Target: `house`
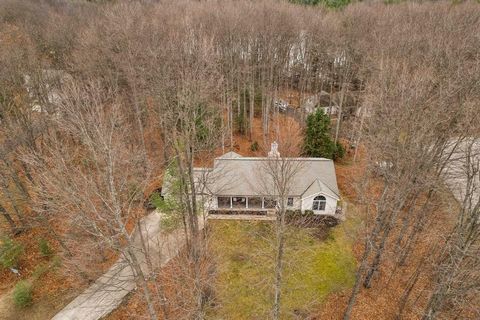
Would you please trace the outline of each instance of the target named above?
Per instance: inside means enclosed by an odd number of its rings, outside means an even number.
[[[66,83],[73,81],[73,77],[68,73],[62,70],[46,69],[40,71],[33,76],[29,75],[24,75],[24,82],[25,88],[31,101],[31,110],[40,113],[47,113],[48,111],[52,111],[50,107],[59,105],[62,101],[60,87]],[[37,97],[43,97],[45,101],[39,101]]]
[[[337,106],[333,105],[329,106],[320,107],[318,108],[322,109],[325,114],[330,115],[337,115],[337,114],[339,110]]]
[[[338,112],[338,107],[335,102],[330,99],[330,95],[325,91],[321,91],[320,93],[307,97],[302,104],[302,108],[306,114],[310,114],[314,112],[319,108],[323,110],[325,114],[330,115],[336,115]]]
[[[282,99],[278,99],[274,101],[274,107],[280,111],[282,112],[286,112],[289,106],[288,102]]]
[[[265,165],[279,156],[277,149],[278,145],[273,143],[272,148],[267,157],[244,157],[234,152],[229,152],[215,159],[213,168],[195,168],[194,172],[196,184],[196,193],[199,199],[203,199],[203,204],[206,210],[225,213],[243,211],[252,214],[265,214],[269,211],[273,212],[277,206],[278,197],[270,189],[268,185],[269,175],[265,169]],[[335,215],[337,211],[337,204],[340,199],[333,160],[322,158],[281,158],[281,161],[290,161],[298,165],[290,186],[286,206],[288,210],[313,211],[314,214],[325,215]]]

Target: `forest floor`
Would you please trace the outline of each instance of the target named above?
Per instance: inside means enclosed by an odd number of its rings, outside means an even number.
[[[22,320],[23,319],[49,319],[71,299],[80,293],[85,287],[85,283],[83,283],[76,277],[72,275],[71,270],[61,268],[62,260],[56,253],[61,251],[58,244],[54,241],[48,231],[39,226],[37,226],[21,233],[13,238],[16,243],[21,244],[23,248],[23,252],[20,256],[16,269],[20,273],[16,274],[9,269],[0,266],[0,319]],[[32,284],[32,304],[24,308],[16,307],[13,300],[13,295],[15,284],[22,280],[25,280]],[[39,243],[40,238],[46,240],[52,253],[48,256],[45,256],[40,252]],[[105,261],[106,265],[110,262]],[[103,267],[99,264],[99,268]]]
[[[136,287],[134,273],[123,256],[103,275],[92,285],[55,316],[52,320],[59,320],[80,319],[85,320],[102,318],[117,308],[127,294]],[[161,232],[162,224],[161,223],[162,215],[159,211],[154,211],[141,220],[140,227],[135,230],[134,239],[135,247],[142,248],[142,241],[145,241],[146,248],[148,248],[150,260],[147,260],[145,253],[141,250],[136,250],[135,255],[144,273],[151,276],[151,265],[156,269],[160,269],[166,265],[172,259],[174,259],[185,245],[185,236],[182,228],[178,228],[169,232]],[[203,219],[199,225],[200,230],[203,230]]]
[[[0,296],[0,319],[5,320],[17,320],[26,319],[38,320],[49,319],[57,313],[67,303],[76,296],[85,287],[60,270],[60,261],[57,256],[49,258],[42,258],[42,262],[38,263],[36,268],[30,273],[25,276],[18,276],[18,279],[22,279],[27,281],[32,284],[33,292],[33,303],[29,306],[22,308],[16,307],[13,300],[14,288],[3,286],[4,290]]]
[[[422,261],[422,257],[431,249],[432,243],[438,243],[442,240],[438,236],[445,233],[444,229],[448,227],[452,218],[450,207],[441,205],[442,201],[448,201],[452,196],[447,193],[444,200],[440,199],[433,199],[437,210],[432,214],[432,218],[418,242],[412,249],[410,256],[405,265],[398,267],[395,263],[397,253],[393,250],[386,250],[384,256],[383,263],[374,280],[371,289],[362,289],[359,294],[350,319],[361,320],[384,319],[394,319],[400,301],[410,277],[418,266],[409,261]],[[347,221],[353,217],[361,221],[353,248],[355,259],[360,260],[364,249],[364,236],[365,227],[373,222],[374,216],[374,210],[367,210],[357,202],[362,191],[374,196],[381,196],[376,188],[381,182],[373,180],[373,186],[368,190],[360,188],[361,180],[364,176],[367,163],[365,150],[359,150],[359,161],[353,164],[351,150],[344,159],[335,165],[339,188],[343,198],[354,204],[356,208],[355,212],[347,212]],[[431,267],[427,263],[423,268],[416,285],[413,289],[411,295],[411,300],[416,302],[412,304],[407,304],[403,314],[403,319],[415,320],[421,318],[421,312],[431,281]],[[344,289],[329,295],[318,310],[314,319],[338,320],[342,319],[350,294],[350,289]],[[400,231],[395,227],[392,238]],[[395,247],[391,243],[388,247]]]
[[[63,251],[50,233],[35,220],[32,220],[32,226],[25,231],[11,238],[23,247],[23,252],[20,256],[17,267],[19,275],[0,265],[0,319],[24,320],[37,319],[50,319],[66,305],[87,288],[89,284],[80,278],[72,264],[65,265],[59,253]],[[23,279],[32,283],[32,304],[24,308],[15,307],[12,295],[16,284]],[[104,259],[95,263],[91,268],[91,275],[93,280],[108,270],[117,260],[118,255],[112,252],[104,252]],[[153,163],[158,164],[161,157],[160,151],[161,147],[156,130],[146,130],[150,142],[149,146],[149,155]],[[163,175],[163,167],[159,165],[153,168],[153,177],[150,183],[152,189],[157,188],[161,183]],[[49,257],[44,257],[40,251],[39,244],[40,239],[46,240],[53,254]],[[60,232],[69,226],[70,222],[57,217],[55,221],[55,229]],[[21,209],[28,217],[33,214],[28,206]],[[3,220],[0,220],[0,239],[6,227],[2,224]],[[135,224],[131,223],[128,227],[131,231]]]
[[[11,300],[11,290],[19,279],[33,279],[35,272],[47,259],[41,256],[38,247],[38,241],[41,237],[49,240],[55,252],[61,251],[41,228],[34,228],[14,238],[25,245],[25,251],[19,265],[21,273],[19,278],[8,270],[0,270],[0,319],[48,319],[53,315],[75,296],[84,290],[86,284],[79,282],[68,270],[56,269],[43,274],[34,280],[33,298],[34,304],[23,310],[14,307]],[[302,139],[302,127],[291,117],[279,116],[277,120],[271,123],[268,140],[263,134],[261,119],[255,118],[252,136],[236,134],[233,137],[233,143],[230,147],[229,137],[225,137],[225,147],[217,149],[215,154],[200,155],[196,162],[197,166],[210,166],[214,157],[229,151],[234,151],[244,156],[265,156],[269,149],[269,143],[275,140],[280,141],[280,153],[285,154],[299,150]],[[388,261],[380,271],[382,275],[391,274],[376,279],[373,287],[360,293],[352,319],[389,319],[393,317],[398,300],[402,293],[402,289],[415,266],[408,265],[397,271]],[[364,224],[371,219],[356,202],[359,192],[370,192],[357,189],[358,183],[363,175],[366,164],[365,150],[359,150],[357,163],[352,162],[352,150],[348,150],[345,159],[335,163],[338,184],[343,198],[354,205],[347,209],[347,222],[353,219],[358,222],[357,232],[352,234],[352,254],[358,261],[363,249],[363,242],[361,234]],[[349,294],[351,282],[341,280],[341,286],[332,290],[326,289],[320,299],[312,300],[316,306],[308,309],[322,319],[341,319]],[[145,315],[145,305],[141,301],[141,293],[134,291],[122,305],[106,319],[130,319],[134,316]],[[175,282],[169,280],[174,279],[182,260],[170,262],[162,273],[166,284],[166,292],[179,299],[178,292],[183,292]],[[442,225],[437,223],[431,226],[425,241],[421,241],[412,254],[420,255],[424,250],[428,250],[427,244]],[[161,173],[163,168],[159,166],[152,185],[161,186]],[[117,258],[113,255],[100,267],[106,271]],[[416,319],[416,311],[406,308],[405,319]],[[438,221],[444,221],[449,212],[438,211]],[[423,285],[427,285],[430,279],[425,275],[418,281]],[[411,295],[421,301],[421,293],[418,289]],[[182,318],[182,311],[180,306],[174,313]],[[160,150],[158,143],[151,148]],[[313,246],[321,246],[315,239]],[[253,148],[254,141],[258,143],[258,148]],[[387,261],[393,253],[387,252]],[[160,159],[158,152],[155,157]]]

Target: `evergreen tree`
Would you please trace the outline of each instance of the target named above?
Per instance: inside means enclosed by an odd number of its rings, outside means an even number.
[[[303,148],[304,155],[312,157],[322,157],[331,159],[335,159],[343,156],[344,150],[340,144],[335,145],[330,135],[330,118],[326,115],[322,109],[318,109],[307,117],[307,125]]]

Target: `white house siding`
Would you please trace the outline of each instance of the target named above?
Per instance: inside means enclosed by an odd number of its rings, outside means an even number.
[[[326,206],[324,211],[315,211],[316,214],[319,214],[334,215],[336,211],[338,199],[332,197],[328,195],[321,193],[319,193],[302,199],[301,210],[303,211],[308,210],[312,210],[313,202],[313,200],[316,196],[321,195],[325,197],[326,199]]]
[[[217,199],[218,198],[207,195],[197,195],[198,198],[200,198],[200,202],[203,202],[204,210],[207,212],[211,210],[215,210],[218,208]]]
[[[300,198],[298,197],[292,197],[294,198],[293,205],[294,206],[287,206],[287,209],[290,210],[297,210],[301,209],[301,206],[302,202]]]

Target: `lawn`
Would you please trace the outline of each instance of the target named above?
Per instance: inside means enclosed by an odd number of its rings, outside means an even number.
[[[217,269],[215,284],[216,294],[216,305],[210,310],[209,319],[265,319],[269,317],[273,298],[273,268],[275,241],[274,224],[270,222],[248,221],[210,221],[210,246],[215,256]],[[343,224],[331,229],[322,231],[288,226],[285,261],[284,284],[282,291],[282,319],[306,318],[321,306],[322,302],[328,294],[351,287],[354,281],[355,261],[351,248],[352,240],[349,236],[352,232],[352,223]]]

